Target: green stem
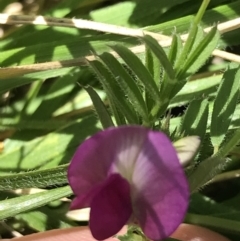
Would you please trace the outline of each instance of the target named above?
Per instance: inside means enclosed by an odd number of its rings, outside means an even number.
[[[197,14],[195,18],[194,17],[194,22],[192,22],[196,25],[198,25],[200,22],[206,10],[208,5],[209,5],[210,1],[211,0],[203,0],[203,1]]]
[[[49,186],[58,185],[62,185],[68,183],[67,176],[67,169],[68,165],[63,165],[58,167],[44,170],[31,171],[29,172],[15,174],[9,175],[0,176],[0,190],[11,190],[21,188],[32,188],[34,187],[41,188]]]
[[[73,194],[73,193],[70,186],[65,186],[63,187],[57,188],[39,193],[30,194],[8,199],[1,201],[0,216],[0,220],[7,219],[5,218],[13,217],[20,213],[26,212],[33,209],[43,206],[49,203],[50,202],[58,200],[64,197],[67,197]]]
[[[232,171],[222,173],[217,175],[211,180],[208,182],[211,183],[221,182],[229,180],[236,178],[239,178],[240,176],[240,169]]]

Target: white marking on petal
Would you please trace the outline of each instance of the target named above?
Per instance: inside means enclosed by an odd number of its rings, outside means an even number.
[[[132,181],[132,176],[136,161],[138,157],[141,152],[142,146],[144,142],[146,136],[141,133],[135,133],[134,135],[130,135],[122,136],[122,138],[119,142],[119,145],[116,151],[117,152],[116,159],[118,159],[114,161],[113,169],[110,171],[116,172],[121,174],[121,176],[128,180],[131,185]]]

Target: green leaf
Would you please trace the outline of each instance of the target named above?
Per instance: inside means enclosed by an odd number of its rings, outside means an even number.
[[[240,73],[240,69],[236,70],[237,69],[228,69],[224,74],[220,85],[218,91],[214,104],[212,115],[211,128],[211,138],[213,145],[217,150],[223,141],[228,129],[231,122],[232,117],[235,110],[239,94]]]
[[[217,217],[224,217],[225,215],[226,214],[233,213],[231,214],[236,213],[237,209],[235,209],[231,207],[229,207],[222,202],[221,203],[217,202],[213,199],[200,193],[195,193],[191,195],[191,201],[189,204],[189,212],[203,215],[211,215]]]
[[[52,8],[47,11],[46,14],[47,15],[54,17],[63,17],[70,13],[73,9],[78,9],[82,2],[83,4],[85,0],[69,0],[66,2],[60,2]]]
[[[172,37],[172,42],[169,50],[168,57],[168,58],[172,65],[173,66],[175,65],[176,61],[179,57],[183,47],[183,44],[181,39],[179,35],[174,34]]]
[[[146,45],[145,58],[145,65],[149,72],[152,76],[156,84],[158,89],[160,89],[160,75],[161,65],[158,59],[148,47]],[[148,91],[145,91],[145,101],[149,111],[150,110],[155,106],[155,100],[153,99]]]
[[[37,82],[34,82],[32,83],[30,88],[26,96],[24,101],[24,105],[20,113],[19,114],[18,119],[28,118],[26,117],[29,115],[31,116],[37,107],[39,103],[42,101],[36,98],[40,91],[43,84],[42,80]]]
[[[213,27],[209,33],[205,36],[202,39],[198,36],[195,37],[201,39],[200,44],[192,51],[185,62],[184,60],[184,64],[179,71],[177,75],[178,80],[179,79],[183,79],[195,73],[206,61],[210,56],[212,52],[217,46],[220,36],[219,32],[217,31],[217,27]]]
[[[18,214],[36,208],[40,207],[47,204],[47,203],[72,195],[72,191],[69,185],[64,187],[56,188],[54,189],[39,193],[27,195],[6,200],[0,202],[0,220],[11,217],[13,217]]]
[[[145,66],[148,70],[149,72],[152,76],[156,84],[158,89],[160,89],[160,74],[161,64],[159,60],[158,59],[154,53],[153,55],[153,53],[148,46],[146,46],[145,57]],[[147,91],[146,93],[148,93]]]
[[[161,105],[159,109],[159,114],[163,114],[166,110],[166,108],[168,108],[169,103],[174,96],[176,94],[172,91],[178,83],[177,79],[171,80],[173,79],[170,79],[166,72],[162,69],[163,73],[162,75],[163,75],[161,79],[160,94],[162,101]],[[172,42],[168,55],[169,61],[171,62],[172,66],[174,66],[179,55],[180,55],[182,48],[182,42],[179,36],[174,35],[173,38]]]
[[[55,111],[68,101],[70,96],[69,95],[76,85],[76,83],[79,78],[81,79],[85,77],[86,79],[86,72],[84,69],[80,70],[76,68],[73,68],[68,72],[62,76],[58,77],[52,84],[51,86],[43,96],[42,96],[40,105],[38,107],[35,112],[31,116],[32,119],[42,119],[40,120],[48,119],[52,116]]]
[[[36,210],[21,213],[15,216],[15,219],[20,221],[21,222],[23,221],[29,227],[33,229],[34,230],[41,232],[48,230],[55,229],[60,229],[72,227],[77,225],[76,223],[70,220],[66,217],[66,212],[67,212],[69,208],[69,204],[66,204],[60,201],[55,201],[60,203],[58,207],[51,207],[50,205],[41,207]]]
[[[119,45],[113,45],[115,46],[111,46],[113,50],[117,52],[119,55],[137,76],[144,86],[146,91],[148,91],[152,98],[153,99],[158,103],[159,101],[159,92],[156,84],[154,80],[149,72],[139,58],[133,53],[130,50],[123,46]]]
[[[134,110],[129,101],[126,100],[124,93],[118,85],[114,77],[109,71],[104,64],[103,64],[99,61],[95,60],[97,61],[92,61],[90,62],[90,66],[92,67],[99,77],[99,80],[102,84],[105,90],[108,97],[114,106],[114,102],[120,110],[125,116],[129,123],[136,124],[138,123],[138,118]]]
[[[163,68],[168,76],[170,80],[174,80],[175,78],[175,73],[173,67],[166,54],[162,47],[161,47],[157,41],[157,40],[152,37],[148,35],[146,35],[142,38],[141,38],[145,43],[151,50],[153,52],[160,62],[162,64]]]
[[[91,37],[78,36],[80,31],[75,31],[74,35],[63,34],[69,30],[66,28],[54,28],[54,31],[45,35],[41,33],[40,36],[33,41],[32,46],[24,47],[29,42],[24,39],[20,46],[16,45],[20,42],[21,34],[10,38],[0,42],[13,42],[16,44],[1,52],[1,59],[2,67],[6,67],[10,65],[23,64],[31,64],[36,62],[40,63],[53,60],[63,60],[82,57],[91,54],[92,49],[98,53],[109,50],[107,43],[110,41],[119,42],[124,42],[125,46],[133,46],[140,43],[135,39],[113,35],[99,35]],[[223,22],[238,17],[237,13],[233,9],[239,9],[240,3],[237,1],[232,3],[220,6],[212,10],[208,10],[204,16],[203,21],[206,26],[211,26],[213,22]],[[147,27],[146,30],[157,32],[161,32],[165,34],[172,34],[173,28],[176,29],[177,33],[184,33],[188,30],[191,17],[185,17],[164,23]],[[235,36],[237,30],[230,33],[225,33],[219,43],[219,47],[226,47],[227,44],[232,45],[238,43],[238,39]],[[52,42],[52,37],[57,33],[61,33],[61,37],[56,38]],[[18,85],[22,85],[26,79],[18,79]],[[107,18],[106,22],[110,22],[113,20],[110,13]],[[34,31],[34,37],[37,32],[34,28],[31,28],[32,33]],[[0,73],[5,72],[4,68],[0,69]],[[50,70],[56,73],[62,70]],[[32,35],[31,33],[31,38],[27,37],[27,40],[32,40]],[[5,85],[6,85],[8,81],[4,81]],[[128,22],[125,18],[124,22]],[[48,44],[45,40],[49,40]]]
[[[215,93],[218,86],[221,80],[222,76],[221,73],[220,75],[216,75],[209,77],[208,77],[187,82],[186,84],[177,94],[171,101],[169,107],[170,108],[183,105],[188,103],[196,99],[205,97],[210,96],[215,96]]]
[[[238,143],[239,145],[240,135],[240,128],[239,128],[235,131],[234,132],[231,137],[226,140],[222,146],[215,155],[217,156],[224,157],[226,156],[235,148]]]
[[[161,2],[154,0],[142,0],[140,1],[127,1],[119,2],[118,4],[114,4],[104,9],[100,9],[90,14],[91,18],[96,21],[103,22],[125,26],[136,26],[140,27],[152,25],[159,22],[158,20],[161,15],[159,12],[163,13],[164,12],[173,6],[175,6],[190,0],[174,0],[170,1],[166,0],[161,0]]]
[[[216,175],[222,172],[225,168],[227,163],[226,159],[220,156],[212,156],[207,159],[203,161],[198,165],[196,169],[192,171],[188,178],[191,193],[197,192],[197,191],[205,185]]]
[[[27,188],[42,188],[57,185],[61,185],[66,184],[68,183],[67,178],[67,171],[68,165],[62,165],[57,167],[43,170],[32,171],[15,174],[0,176],[0,190],[11,190]]]
[[[103,128],[105,129],[109,127],[114,126],[114,124],[112,121],[111,117],[108,112],[106,107],[101,99],[97,93],[91,86],[86,86],[88,87],[84,87],[84,88],[88,93],[92,101],[98,116]]]
[[[122,88],[123,91],[128,98],[129,101],[131,102],[135,109],[145,122],[149,124],[149,116],[148,111],[141,92],[136,82],[130,75],[116,59],[114,56],[108,53],[105,53],[99,56],[99,57],[105,64],[113,74],[114,75],[117,82],[118,82],[119,88]]]
[[[204,38],[204,37],[207,33],[204,32],[202,25],[198,25],[197,28],[196,36],[194,40],[193,44],[188,54],[187,59],[193,52],[194,54],[194,52],[198,46],[202,41]]]
[[[210,1],[211,0],[203,0],[200,8],[198,11],[197,15],[196,15],[191,23],[191,27],[189,32],[188,37],[186,41],[182,51],[176,64],[175,69],[177,73],[178,78],[181,79],[180,76],[182,76],[178,73],[181,71],[182,62],[183,64],[188,57],[188,56],[194,44],[195,39],[198,32],[198,25],[199,25],[202,18]]]
[[[229,219],[213,217],[208,215],[207,215],[187,214],[185,221],[188,223],[189,223],[205,227],[211,229],[211,228],[217,230],[221,232],[232,234],[240,234],[240,221],[233,221]]]
[[[18,49],[19,46],[12,47],[10,51],[1,51],[1,59],[2,67],[4,67],[15,64],[31,64],[35,62],[39,63],[54,60],[59,60],[83,57],[91,53],[92,49],[98,53],[109,50],[107,44],[109,41],[124,42],[128,47],[139,44],[136,39],[130,38],[126,38],[125,36],[107,35],[103,36],[99,35],[92,37],[74,36],[74,38],[70,35],[66,35],[63,41],[59,38],[52,41],[51,34],[42,36],[45,42],[50,38],[50,42],[43,45],[41,40],[34,41],[35,45],[29,46],[27,48],[22,46]],[[236,18],[238,17],[238,13],[233,9],[239,9],[240,2],[236,1],[216,8],[212,10],[207,11],[203,19],[206,26],[211,26],[213,22],[221,22]],[[179,19],[156,25],[149,26],[146,30],[157,32],[160,32],[171,35],[174,27],[177,31],[177,33],[183,33],[187,31],[191,22],[192,17],[187,16]],[[225,34],[221,41],[221,47],[227,44],[237,43],[239,40],[234,36],[236,33],[234,34]],[[103,22],[113,22],[112,13],[108,15],[108,20]],[[19,42],[17,37],[15,36],[11,39],[15,44]],[[64,28],[59,28],[63,34],[68,29]],[[26,40],[22,42],[26,45]],[[31,29],[34,33],[35,36],[35,31]],[[54,30],[54,33],[59,31]]]
[[[61,128],[69,124],[69,121],[65,120],[59,120],[53,119],[41,121],[42,120],[32,120],[34,119],[28,120],[18,120],[11,118],[2,118],[1,116],[0,130],[13,129],[22,129],[22,130],[26,129],[45,130],[56,130]]]
[[[183,119],[179,132],[185,136],[197,135],[201,138],[199,139],[203,139],[206,132],[208,117],[208,111],[209,113],[208,106],[208,101],[206,100],[195,100],[190,103],[190,104],[183,118]]]
[[[195,47],[195,44],[193,44],[192,50],[188,57],[187,56],[187,60],[183,62],[182,66],[178,69],[177,77],[178,81],[176,85],[172,88],[171,93],[172,96],[174,96],[183,88],[186,83],[186,78],[194,74],[204,63],[211,54],[217,45],[219,39],[219,35],[216,28],[214,28],[200,41],[199,45]],[[196,39],[200,38],[202,36],[201,31],[197,31],[200,35],[200,36],[196,35]]]
[[[154,39],[150,36],[145,36],[144,35],[143,40],[147,46],[154,54],[158,59],[162,66],[163,76],[162,81],[160,78],[160,92],[159,96],[160,99],[159,104],[152,109],[151,113],[154,117],[161,116],[165,112],[168,105],[172,97],[171,92],[173,88],[176,83],[175,74],[173,67],[166,54],[162,48],[155,39]],[[173,55],[174,53],[170,51],[170,56]]]
[[[197,2],[191,2],[191,4],[188,2],[183,3],[176,6],[175,6],[168,11],[163,14],[160,15],[162,16],[158,19],[161,20],[158,22],[166,22],[171,20],[174,19],[185,16],[188,16],[192,14],[197,12],[199,8],[200,2],[196,1]],[[225,0],[211,0],[208,7],[208,10],[220,5],[223,5],[225,2]]]
[[[27,74],[23,77],[20,77],[10,78],[6,80],[1,79],[1,76],[0,79],[0,93],[3,93],[12,89],[23,85],[29,84],[35,81],[39,81],[42,79],[48,79],[56,77],[67,74],[74,68],[62,68],[64,69],[60,69],[48,70],[40,72]]]
[[[116,121],[117,126],[124,125],[128,124],[127,123],[126,119],[124,115],[117,106],[116,107],[114,101],[109,100],[109,105],[113,115]]]
[[[99,124],[95,116],[91,115],[78,120],[75,120],[74,123],[70,122],[66,127],[59,130],[37,138],[31,138],[29,141],[26,136],[27,132],[24,132],[22,137],[19,132],[19,139],[6,139],[4,142],[4,152],[0,156],[1,160],[0,165],[0,173],[19,172],[24,171],[28,171],[32,169],[42,168],[50,168],[55,167],[60,164],[68,163],[78,145],[88,137],[99,130]]]

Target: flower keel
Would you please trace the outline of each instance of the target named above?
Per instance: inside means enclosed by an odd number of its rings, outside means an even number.
[[[91,203],[90,220],[90,227],[93,237],[99,240],[103,240],[112,236],[118,232],[126,224],[130,217],[132,213],[132,207],[130,195],[130,187],[128,182],[118,174],[113,174],[109,176],[102,186],[101,190],[96,194]]]

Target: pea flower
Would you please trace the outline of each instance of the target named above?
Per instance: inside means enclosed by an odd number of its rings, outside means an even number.
[[[72,159],[68,171],[68,177],[69,183],[73,191],[76,196],[72,202],[71,209],[78,209],[87,207],[91,207],[89,226],[94,238],[98,240],[103,240],[114,235],[127,223],[134,224],[140,226],[146,236],[152,240],[160,240],[169,236],[179,225],[182,221],[187,210],[189,198],[189,192],[187,180],[174,147],[169,139],[164,133],[150,130],[140,126],[121,126],[123,127],[111,128],[97,133],[82,143],[78,148]]]

